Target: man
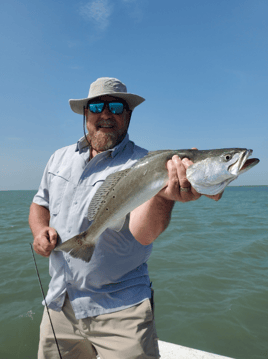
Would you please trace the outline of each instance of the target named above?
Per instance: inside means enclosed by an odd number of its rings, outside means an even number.
[[[151,302],[151,287],[146,263],[152,250],[152,243],[168,226],[174,201],[184,202],[197,199],[201,196],[192,188],[186,178],[186,168],[192,163],[175,155],[167,164],[169,179],[167,186],[154,197],[130,213],[121,228],[116,230],[108,228],[100,237],[90,262],[86,263],[65,253],[52,251],[57,244],[58,235],[62,242],[89,228],[90,223],[87,217],[87,208],[94,195],[109,174],[130,167],[148,152],[129,140],[128,129],[133,109],[144,101],[142,97],[127,92],[126,86],[115,78],[100,78],[91,84],[88,97],[81,100],[70,100],[71,110],[84,116],[88,133],[75,144],[56,151],[48,162],[38,191],[34,198],[30,209],[29,222],[34,238],[33,244],[36,253],[49,258],[49,269],[51,280],[46,298],[63,358],[96,358],[96,350],[102,359],[158,358],[159,354]],[[53,335],[45,310],[41,324],[38,358],[56,358],[58,354]],[[212,196],[217,200],[221,196]]]

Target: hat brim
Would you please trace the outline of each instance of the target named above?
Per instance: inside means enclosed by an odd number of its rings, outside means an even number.
[[[84,115],[83,114],[83,107],[87,105],[88,101],[98,97],[103,96],[109,95],[114,97],[121,98],[126,101],[128,105],[130,110],[133,111],[134,108],[146,100],[142,97],[134,94],[129,93],[125,93],[115,92],[113,93],[104,93],[100,95],[77,100],[73,99],[70,99],[69,102],[71,108],[75,113]]]

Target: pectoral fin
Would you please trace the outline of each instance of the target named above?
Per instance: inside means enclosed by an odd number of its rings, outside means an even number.
[[[121,231],[121,230],[123,227],[125,223],[126,217],[126,216],[122,218],[117,221],[112,225],[107,228],[109,228],[117,232]]]

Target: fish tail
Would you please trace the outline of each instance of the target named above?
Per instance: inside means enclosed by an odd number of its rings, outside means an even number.
[[[57,251],[63,251],[69,253],[72,257],[81,259],[86,262],[89,262],[93,254],[95,248],[95,244],[93,240],[91,243],[89,241],[85,239],[86,235],[86,232],[82,232],[56,247],[54,250]]]

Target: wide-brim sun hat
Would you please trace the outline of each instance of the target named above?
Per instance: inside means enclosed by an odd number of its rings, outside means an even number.
[[[127,92],[127,88],[126,85],[116,78],[103,77],[98,79],[90,85],[89,93],[87,98],[81,99],[70,99],[69,102],[71,108],[75,113],[80,114],[84,114],[84,108],[87,104],[89,100],[91,100],[100,96],[108,95],[116,97],[121,98],[126,101],[131,111],[145,100],[143,97]]]

